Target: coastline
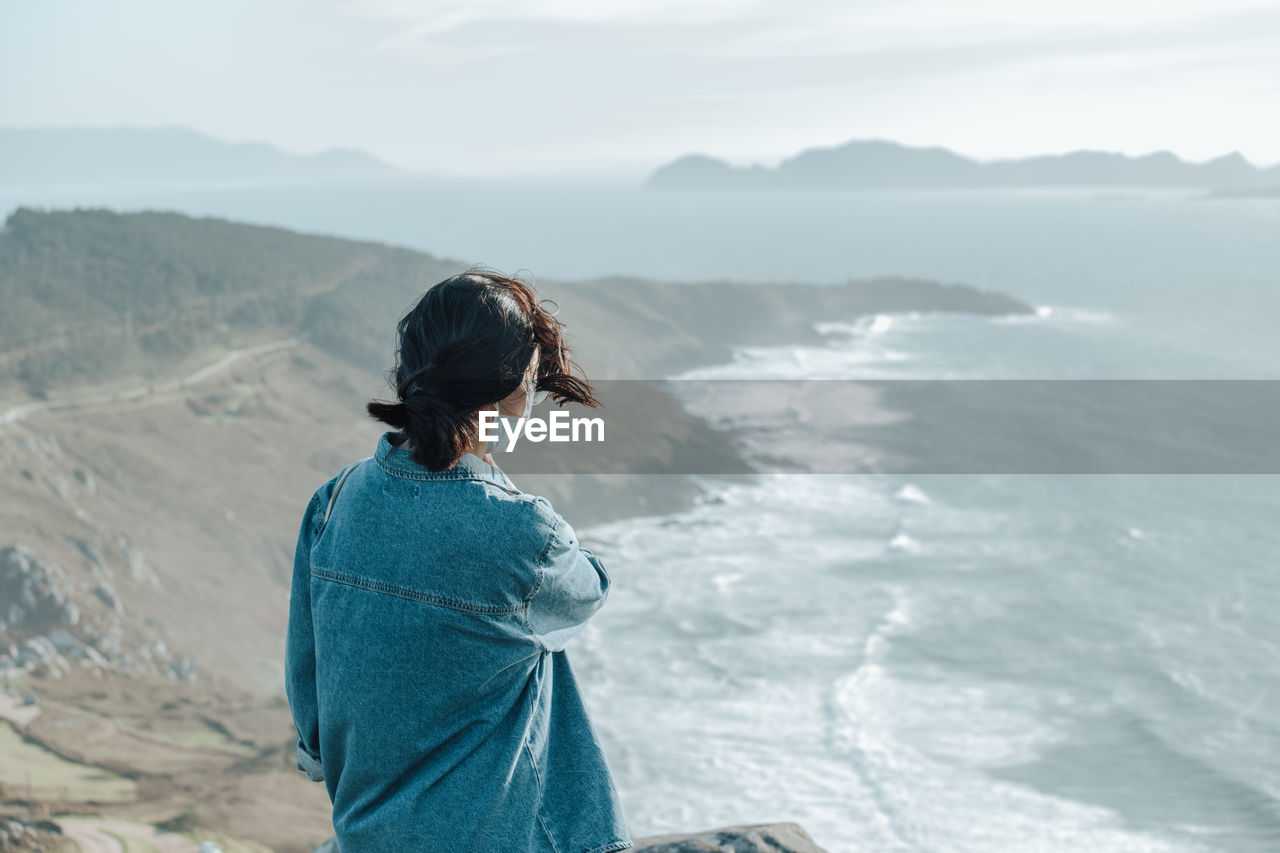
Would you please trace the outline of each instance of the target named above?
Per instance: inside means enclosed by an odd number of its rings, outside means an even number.
[[[1033,314],[1034,308],[1009,296],[970,287],[907,279],[854,280],[839,286],[794,284],[777,286],[735,283],[673,284],[618,278],[589,282],[539,284],[539,292],[565,305],[563,314],[578,363],[592,365],[592,379],[666,378],[675,373],[729,363],[736,347],[810,345],[826,340],[816,324],[832,321],[850,323],[880,313],[948,311],[984,315]],[[636,400],[625,394],[607,404],[621,421],[652,425],[652,435],[625,442],[611,474],[557,472],[554,463],[528,469],[539,473],[521,474],[519,458],[512,460],[512,479],[520,488],[546,496],[563,515],[583,528],[639,516],[666,515],[690,508],[709,492],[684,473],[707,454],[715,457],[717,474],[705,479],[726,481],[753,480],[762,472],[732,443],[735,431],[711,424],[668,392],[648,383],[633,383],[644,395]],[[626,315],[613,314],[614,323],[605,323],[606,312],[630,309]],[[868,421],[875,421],[877,412],[867,412]]]

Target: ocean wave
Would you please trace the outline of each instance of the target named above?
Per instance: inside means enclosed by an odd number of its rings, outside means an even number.
[[[899,531],[892,538],[888,544],[889,550],[894,551],[910,553],[920,553],[923,549],[921,544],[915,539],[903,531]]]
[[[941,851],[1022,850],[1034,838],[1036,851],[1144,851],[1169,853],[1212,849],[1190,839],[1178,842],[1127,827],[1120,815],[1109,809],[1047,794],[994,777],[983,770],[1034,761],[1042,751],[1062,742],[1064,735],[1048,723],[1032,692],[1007,685],[900,678],[886,662],[893,636],[904,630],[892,613],[867,643],[868,659],[856,671],[836,681],[828,691],[832,747],[855,766],[888,827],[898,849]]]
[[[821,334],[826,335],[866,336],[883,334],[906,320],[917,320],[921,318],[921,312],[912,311],[895,314],[879,313],[862,317],[852,322],[842,321],[818,321],[813,324],[813,328]]]
[[[905,483],[895,491],[894,496],[895,500],[904,503],[920,505],[928,505],[932,504],[932,499],[918,486],[912,483]]]
[[[1115,314],[1107,310],[1082,308],[1066,306],[1037,305],[1033,314],[1012,314],[993,316],[990,321],[996,324],[1055,323],[1082,324],[1114,324],[1118,319]]]
[[[735,348],[730,362],[712,366],[692,369],[671,377],[675,379],[823,379],[868,378],[871,368],[882,364],[910,362],[912,355],[874,343],[870,337],[836,340],[824,346],[745,346]]]

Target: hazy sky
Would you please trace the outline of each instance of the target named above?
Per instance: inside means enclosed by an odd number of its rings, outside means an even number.
[[[408,168],[464,175],[623,169],[634,174],[689,151],[770,165],[802,149],[873,137],[945,147],[983,159],[1090,148],[1139,153],[1165,148],[1197,161],[1238,149],[1259,166],[1280,162],[1280,3],[1243,0],[575,0],[42,0],[0,0],[0,124],[12,126],[184,125],[230,141],[266,141],[299,153],[354,146]]]

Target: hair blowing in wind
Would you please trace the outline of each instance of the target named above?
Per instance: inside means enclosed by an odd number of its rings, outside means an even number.
[[[570,401],[594,407],[599,405],[587,380],[570,374],[578,366],[569,357],[560,321],[543,307],[529,283],[474,267],[433,285],[399,322],[396,364],[388,374],[388,381],[396,390],[398,402],[371,400],[366,407],[369,415],[409,435],[414,460],[435,472],[451,467],[478,438],[478,412],[514,393],[530,365],[535,352],[540,353],[534,390],[547,391],[560,404]]]

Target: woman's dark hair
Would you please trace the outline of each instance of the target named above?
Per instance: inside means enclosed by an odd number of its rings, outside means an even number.
[[[477,411],[516,392],[537,348],[540,358],[534,390],[547,391],[559,403],[570,401],[594,407],[600,405],[586,380],[570,375],[576,363],[570,360],[559,320],[544,308],[530,284],[474,266],[431,287],[397,324],[399,340],[395,366],[386,377],[396,390],[399,402],[369,401],[367,414],[409,435],[414,460],[435,472],[453,466],[478,437]]]

